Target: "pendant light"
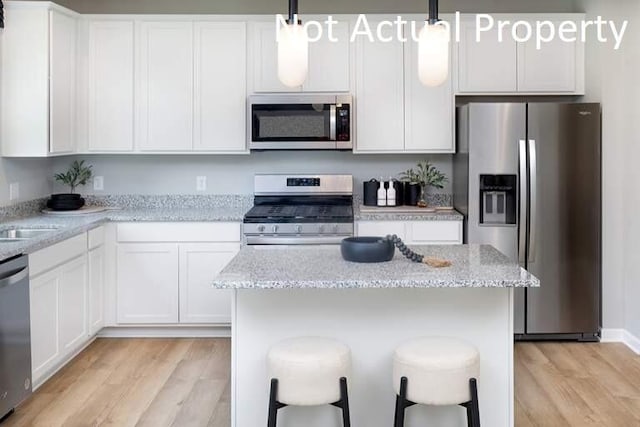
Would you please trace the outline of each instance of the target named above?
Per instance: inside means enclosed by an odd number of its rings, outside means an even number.
[[[292,87],[297,87],[303,84],[306,78],[308,71],[308,39],[306,31],[302,25],[301,21],[297,19],[298,9],[298,0],[289,0],[289,16],[287,21],[287,25],[280,28],[277,53],[278,57],[278,78],[285,86]]]
[[[438,18],[438,0],[429,0],[429,18],[425,25],[420,32],[418,43],[418,76],[420,81],[423,85],[433,87],[441,85],[448,79],[449,69],[449,48],[450,36],[448,27],[441,24]]]

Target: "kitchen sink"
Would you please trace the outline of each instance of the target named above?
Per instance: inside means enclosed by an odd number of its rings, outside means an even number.
[[[33,238],[38,237],[42,235],[56,231],[56,229],[52,228],[17,228],[11,229],[0,230],[0,242],[12,242],[26,240]]]

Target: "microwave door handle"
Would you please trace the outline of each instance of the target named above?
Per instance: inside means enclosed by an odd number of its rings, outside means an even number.
[[[336,132],[337,114],[336,105],[331,103],[330,108],[330,115],[329,119],[330,131],[329,140],[334,141],[336,140]]]
[[[527,159],[526,144],[525,140],[519,140],[519,179],[520,185],[519,196],[520,200],[519,207],[519,213],[518,228],[519,232],[518,245],[518,262],[524,267],[526,259],[525,257],[526,247],[527,211],[527,198],[528,200],[527,189],[528,185],[527,181]]]
[[[531,263],[535,262],[537,246],[537,226],[538,220],[537,197],[537,159],[536,140],[529,140],[529,147],[530,191],[530,213],[529,211],[530,219],[530,226],[528,248],[528,262]]]

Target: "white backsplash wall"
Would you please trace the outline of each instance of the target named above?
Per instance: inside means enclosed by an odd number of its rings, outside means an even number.
[[[0,158],[0,207],[47,196],[51,194],[52,188],[52,172],[50,159],[44,158],[27,159],[7,158]],[[10,183],[18,183],[19,187],[19,196],[17,200],[10,200]]]
[[[254,152],[249,155],[218,156],[210,155],[99,155],[57,158],[52,160],[53,172],[63,172],[75,158],[82,159],[93,165],[94,175],[104,177],[104,191],[94,191],[91,184],[79,191],[86,194],[253,194],[253,174],[351,174],[355,177],[355,193],[362,193],[362,181],[382,177],[386,180],[390,176],[396,177],[401,172],[415,165],[419,161],[428,159],[450,178],[452,169],[451,155],[357,155],[347,152],[297,151],[270,152]],[[198,176],[207,176],[207,191],[196,192],[196,180]],[[450,183],[448,185],[438,193],[451,193]],[[55,183],[55,191],[63,191],[62,187]]]

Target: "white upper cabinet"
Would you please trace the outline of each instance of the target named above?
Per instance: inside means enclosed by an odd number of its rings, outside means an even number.
[[[445,153],[455,153],[454,132],[455,99],[453,92],[452,63],[451,59],[449,66],[449,78],[442,84],[436,87],[427,87],[421,83],[418,77],[418,44],[410,38],[405,44],[405,131],[404,152]]]
[[[76,18],[52,9],[50,13],[50,141],[50,153],[72,153],[75,149],[75,142],[76,110],[75,106],[76,82],[76,56],[77,22]]]
[[[198,151],[247,152],[246,133],[246,24],[242,22],[197,22],[194,27],[195,93],[194,149]]]
[[[322,38],[315,42],[309,43],[309,72],[306,80],[301,87],[291,88],[283,85],[278,78],[277,67],[277,52],[276,29],[275,21],[255,22],[250,23],[251,33],[251,41],[249,50],[250,66],[252,73],[253,92],[350,92],[350,63],[349,22],[341,21],[333,27],[333,35],[338,41],[332,42],[327,38],[326,29]],[[310,30],[310,36],[315,37],[315,30]]]
[[[134,22],[117,20],[105,21],[89,21],[88,28],[89,34],[88,59],[88,152],[121,152],[132,151],[134,147]]]
[[[307,78],[303,85],[303,91],[308,92],[346,92],[350,91],[350,42],[349,44],[350,31],[348,22],[340,22],[333,26],[333,35],[338,41],[334,42],[330,41],[325,33],[321,39],[315,42],[309,44],[309,70]],[[310,34],[310,36],[315,36],[315,34]]]
[[[567,43],[557,37],[550,42],[541,44],[541,49],[537,49],[535,39],[518,44],[517,64],[518,68],[518,91],[523,92],[564,93],[584,93],[584,44],[580,42]],[[550,20],[557,28],[563,20]]]
[[[137,82],[137,118],[136,123],[139,148],[142,151],[191,151],[193,144],[193,22],[167,21],[150,22],[142,21],[139,25],[139,34],[137,45],[137,61],[138,65]]]
[[[585,45],[580,41],[566,42],[556,36],[551,41],[542,43],[538,50],[535,37],[523,42],[516,42],[512,35],[513,22],[527,21],[535,28],[535,21],[548,21],[558,29],[560,24],[565,21],[579,21],[585,18],[583,14],[515,15],[493,14],[495,25],[493,30],[482,32],[478,43],[476,34],[475,15],[462,18],[460,33],[460,42],[457,49],[458,59],[458,70],[457,93],[470,95],[479,94],[491,95],[496,94],[569,95],[584,94],[585,59],[584,55]],[[502,41],[499,41],[499,21],[510,22],[502,27]],[[524,27],[518,26],[518,36],[523,37]]]
[[[2,152],[3,156],[26,157],[43,157],[51,155],[72,154],[76,149],[75,121],[77,13],[48,2],[37,4],[29,2],[6,2],[5,7],[5,19],[9,24],[2,32],[2,64],[0,68],[2,84],[2,119],[1,128]]]
[[[408,38],[404,44],[397,41],[382,43],[378,40],[371,42],[364,37],[357,38],[355,49],[356,79],[357,140],[355,152],[362,153],[374,152],[397,153],[450,153],[455,151],[454,136],[454,115],[455,103],[453,91],[452,67],[450,66],[449,78],[442,85],[435,87],[426,87],[418,80],[418,45],[405,28],[404,37]],[[378,23],[371,22],[371,26],[373,30]],[[389,37],[394,34],[382,34]]]
[[[355,152],[400,152],[404,150],[404,58],[403,45],[400,41],[384,42],[376,40],[372,42],[365,37],[357,37],[355,49],[356,85],[355,101],[356,105],[356,123],[357,131]],[[372,27],[377,23],[370,22]]]
[[[498,41],[498,30],[483,32],[479,41],[476,37],[476,28],[475,21],[462,21],[460,27],[460,42],[458,46],[458,91],[462,93],[502,93],[517,92],[517,44],[513,38],[507,37],[502,42]]]

